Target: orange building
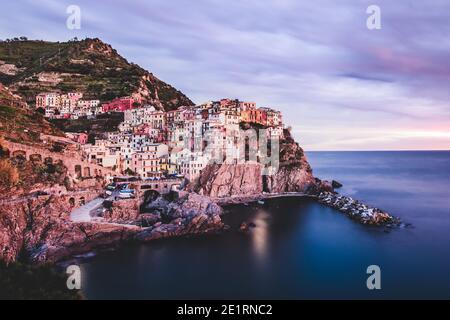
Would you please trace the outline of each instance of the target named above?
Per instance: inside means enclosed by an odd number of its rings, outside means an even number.
[[[267,114],[265,110],[257,109],[246,109],[248,110],[241,111],[241,121],[243,122],[252,123],[256,123],[265,126],[267,125]]]

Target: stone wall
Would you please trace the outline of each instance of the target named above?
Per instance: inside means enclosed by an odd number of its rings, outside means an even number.
[[[93,177],[100,176],[98,177],[117,176],[116,172],[98,165],[90,163],[86,160],[82,159],[79,153],[75,152],[70,152],[58,153],[52,152],[46,149],[12,142],[5,140],[3,143],[5,147],[9,150],[10,156],[23,155],[28,160],[39,160],[44,161],[46,160],[54,162],[62,162],[63,165],[67,167],[69,175],[79,178],[82,177]]]

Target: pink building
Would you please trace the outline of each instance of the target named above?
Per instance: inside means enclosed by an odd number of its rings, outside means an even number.
[[[81,144],[86,144],[88,141],[88,134],[84,133],[80,133],[77,138],[77,142]]]
[[[122,112],[135,108],[134,104],[136,103],[136,102],[140,104],[140,101],[137,100],[131,97],[120,97],[122,98],[117,98],[107,103],[102,104],[102,108],[104,112],[117,111]]]
[[[182,121],[193,120],[195,117],[195,110],[190,108],[182,111],[180,111]]]

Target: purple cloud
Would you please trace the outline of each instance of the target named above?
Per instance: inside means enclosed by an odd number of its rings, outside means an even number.
[[[263,1],[251,0],[228,3],[216,0],[132,1],[48,1],[17,1],[5,3],[0,14],[0,38],[20,36],[61,41],[74,37],[98,37],[111,44],[128,60],[139,64],[180,89],[197,102],[224,97],[237,97],[276,107],[283,111],[288,124],[292,125],[296,136],[307,149],[349,149],[450,148],[450,92],[447,87],[450,76],[450,23],[450,1],[439,0],[429,3],[413,1],[375,1],[381,9],[382,30],[367,30],[366,25],[366,9],[373,1],[344,1],[322,0],[313,2],[289,0]],[[71,4],[80,5],[82,12],[82,30],[69,30],[65,27],[66,7]]]

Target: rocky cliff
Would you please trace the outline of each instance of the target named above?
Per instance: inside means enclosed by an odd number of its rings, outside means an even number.
[[[219,231],[225,227],[221,220],[220,216],[222,209],[208,198],[197,194],[181,194],[179,198],[172,201],[161,199],[154,203],[153,213],[140,214],[139,205],[139,200],[117,201],[109,211],[105,213],[104,218],[98,221],[89,223],[75,223],[70,220],[70,212],[80,204],[78,200],[74,202],[70,199],[76,197],[76,192],[66,194],[47,196],[32,196],[19,199],[15,201],[2,201],[0,208],[0,260],[8,263],[16,261],[40,263],[45,262],[56,262],[103,248],[112,248],[119,245],[125,241],[147,241],[167,237],[173,237],[187,235],[209,233]],[[93,190],[77,195],[87,202],[98,194]]]
[[[222,208],[212,201],[207,197],[192,193],[179,192],[179,198],[171,202],[166,202],[162,199],[158,199],[153,206],[157,213],[156,215],[158,218],[153,221],[149,227],[137,234],[136,239],[147,241],[162,238],[197,234],[212,233],[223,230],[225,227],[220,217],[222,213]]]
[[[272,175],[262,175],[263,165],[256,163],[230,164],[216,164],[208,165],[202,172],[201,176],[190,184],[188,188],[192,191],[215,198],[220,198],[238,196],[244,197],[261,195],[264,192],[270,193],[299,192],[312,193],[317,191],[320,187],[320,181],[313,177],[312,170],[301,147],[292,138],[288,130],[285,130],[284,134],[285,138],[280,141],[280,152],[279,157],[280,163],[278,171]]]

